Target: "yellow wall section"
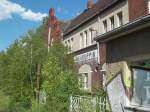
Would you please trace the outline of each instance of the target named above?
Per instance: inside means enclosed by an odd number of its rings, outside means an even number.
[[[123,62],[122,72],[123,76],[123,78],[125,86],[130,88],[132,83],[131,80],[132,82],[131,77],[131,71],[129,67],[126,62]]]

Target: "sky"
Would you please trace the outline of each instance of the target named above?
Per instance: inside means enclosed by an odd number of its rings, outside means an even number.
[[[58,19],[66,21],[71,19],[83,12],[83,11],[86,7],[87,0],[0,0],[0,51],[4,50],[14,41],[22,36],[27,33],[27,31],[31,29],[36,29],[41,23],[42,25],[42,18],[48,15],[48,12],[51,7],[52,7],[55,9],[55,13]],[[97,0],[93,0],[94,2]]]

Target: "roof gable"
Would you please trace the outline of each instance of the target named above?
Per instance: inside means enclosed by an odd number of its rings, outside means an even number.
[[[86,22],[100,13],[101,13],[114,4],[120,1],[123,1],[121,0],[99,0],[94,4],[93,8],[89,9],[87,9],[73,20],[72,21],[69,26],[68,26],[64,32],[64,35],[66,35],[80,26]]]

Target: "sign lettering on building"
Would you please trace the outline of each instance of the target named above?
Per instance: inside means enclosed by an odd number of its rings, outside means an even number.
[[[85,62],[93,60],[96,60],[97,62],[98,56],[97,50],[93,50],[79,55],[76,55],[74,58],[75,62],[81,63],[79,62]]]

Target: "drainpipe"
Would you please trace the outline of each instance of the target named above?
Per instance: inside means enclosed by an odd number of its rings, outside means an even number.
[[[98,64],[100,64],[100,51],[99,46],[99,42],[95,42],[97,43],[97,47],[98,59]]]
[[[100,64],[100,51],[99,46],[100,48],[99,43],[100,42],[97,42],[97,46],[98,54],[98,64]],[[98,32],[100,32],[100,17],[98,15],[98,31],[96,36],[100,35],[99,34]]]

